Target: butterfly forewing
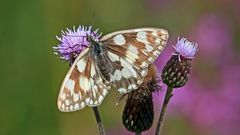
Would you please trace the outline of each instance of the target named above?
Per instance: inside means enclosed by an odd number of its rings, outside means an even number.
[[[152,63],[158,56],[164,48],[166,44],[168,37],[168,33],[165,29],[151,28],[142,28],[140,29],[124,30],[108,34],[101,39],[102,44],[103,44],[102,48],[108,51],[108,56],[112,62],[115,70],[111,72],[111,80],[116,88],[120,93],[126,93],[134,89],[138,88],[147,73],[147,69],[148,65]]]
[[[107,35],[102,38],[103,45],[110,49],[111,50],[116,50],[121,51],[122,55],[126,57],[127,58],[129,62],[133,62],[134,66],[140,66],[143,68],[148,67],[148,65],[154,61],[162,51],[166,45],[166,44],[168,37],[168,33],[166,30],[157,28],[141,28],[139,29],[125,30],[112,33]]]
[[[104,98],[108,92],[109,86],[105,85],[103,82],[102,78],[99,73],[94,62],[94,60],[91,56],[90,49],[88,48],[82,52],[77,58],[73,64],[65,78],[61,88],[60,91],[58,98],[58,109],[64,112],[69,112],[79,110],[83,108],[88,105],[89,106],[93,107],[94,106],[100,105]]]

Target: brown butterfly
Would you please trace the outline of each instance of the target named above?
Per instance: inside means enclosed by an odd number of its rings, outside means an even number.
[[[100,105],[105,97],[112,86],[119,92],[122,94],[128,93],[132,90],[137,89],[142,82],[147,72],[149,64],[153,63],[154,61],[162,51],[166,45],[167,40],[169,35],[167,31],[163,29],[157,28],[138,28],[136,29],[124,30],[111,33],[104,36],[98,41],[94,41],[91,36],[87,36],[87,39],[90,43],[89,47],[82,51],[79,55],[75,60],[67,74],[62,84],[58,98],[57,104],[60,111],[66,112],[70,112],[82,109],[83,108],[88,105],[88,106],[92,107]]]

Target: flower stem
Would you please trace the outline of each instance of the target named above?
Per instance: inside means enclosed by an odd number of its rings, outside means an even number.
[[[135,135],[141,135],[141,132],[136,132]]]
[[[173,95],[172,93],[173,89],[172,87],[168,87],[166,92],[164,100],[161,111],[158,122],[156,130],[155,135],[160,135],[162,125],[165,112],[166,112],[167,107],[170,100]]]
[[[92,107],[94,112],[94,113],[97,123],[100,135],[105,135],[105,132],[102,121],[101,120],[99,112],[97,107]]]

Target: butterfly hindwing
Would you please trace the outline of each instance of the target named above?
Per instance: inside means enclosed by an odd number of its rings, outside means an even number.
[[[104,98],[108,92],[109,88],[109,86],[105,85],[105,84],[102,79],[91,56],[90,51],[92,51],[88,48],[87,48],[78,56],[70,69],[63,82],[58,98],[58,109],[64,112],[69,112],[79,110],[85,107],[86,106],[95,106],[100,105]]]
[[[110,70],[110,83],[121,93],[127,93],[132,90],[136,89],[139,84],[141,84],[142,80],[141,78],[142,76],[142,72],[140,71],[147,72],[147,70],[146,68],[142,70],[141,71],[137,69],[124,59],[124,57],[118,52],[114,52],[109,50],[108,49],[106,53],[103,53],[106,55],[105,58],[110,60],[111,62],[109,66],[113,70]]]

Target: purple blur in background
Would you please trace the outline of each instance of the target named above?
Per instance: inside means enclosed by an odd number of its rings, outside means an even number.
[[[170,116],[179,115],[183,116],[188,122],[192,124],[195,129],[198,129],[198,132],[204,134],[208,131],[212,135],[236,135],[240,133],[240,127],[239,129],[240,119],[239,115],[240,113],[240,74],[240,62],[233,59],[238,55],[236,50],[234,50],[233,37],[231,23],[225,18],[216,14],[206,14],[199,18],[195,25],[193,25],[192,31],[189,36],[191,41],[197,42],[199,46],[199,50],[193,63],[192,72],[189,80],[186,86],[178,89],[174,89],[174,95],[171,101],[169,110]],[[169,47],[171,50],[172,41],[170,41],[167,48],[157,61],[156,63],[161,71],[164,61],[169,58]],[[155,101],[159,103],[160,106],[160,101]],[[155,99],[159,98],[157,95]],[[202,131],[199,129],[205,129]]]

